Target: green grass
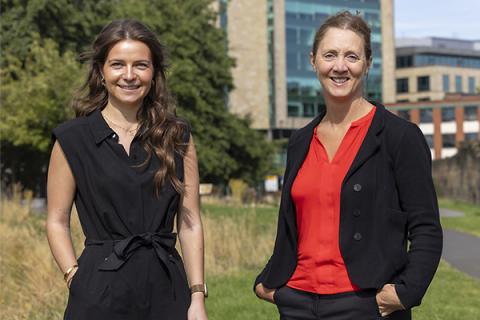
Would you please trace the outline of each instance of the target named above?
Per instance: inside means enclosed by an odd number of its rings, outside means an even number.
[[[257,273],[252,271],[248,271],[229,276],[219,277],[208,277],[210,295],[206,302],[209,320],[263,320],[279,319],[276,306],[257,298],[253,291],[253,284]]]
[[[445,208],[462,212],[466,215],[462,217],[441,217],[442,228],[451,229],[468,233],[475,235],[480,237],[480,206],[458,201],[442,198],[444,199],[439,199],[439,205],[441,208]]]
[[[442,261],[436,275],[423,300],[421,306],[414,309],[414,320],[457,320],[464,319],[475,320],[480,319],[480,306],[479,302],[480,292],[480,281],[474,279],[458,271]]]
[[[466,319],[473,320],[480,319],[480,308],[477,301],[480,296],[480,281],[472,278],[451,267],[447,263],[442,261],[435,277],[424,298],[421,306],[414,308],[413,320],[461,320]],[[207,276],[211,297],[207,299],[207,307],[210,320],[240,320],[247,319],[262,320],[279,319],[275,305],[257,299],[252,290],[254,278],[261,269],[267,257],[257,257],[259,262],[258,270],[243,270],[233,275],[219,276]],[[279,208],[271,207],[263,207],[251,208],[206,204],[202,206],[204,215],[214,217],[222,216],[236,219],[246,214],[254,215],[259,227],[268,229],[275,228]],[[439,204],[443,207],[465,212],[465,217],[453,218],[442,218],[442,226],[480,235],[480,207],[442,199]]]
[[[270,206],[244,207],[232,205],[202,204],[202,215],[210,217],[220,217],[236,219],[241,219],[247,214],[251,216],[255,219],[255,223],[258,230],[262,230],[275,231],[277,226],[278,211],[279,209],[278,207]]]
[[[469,277],[451,267],[446,263],[442,261],[436,275],[423,300],[422,305],[413,309],[413,320],[475,320],[480,318],[480,308],[478,302],[480,295],[480,282]],[[247,319],[264,320],[279,319],[276,306],[258,299],[253,293],[252,288],[256,272],[250,271],[229,276],[208,278],[209,284],[210,296],[207,300],[207,308],[210,320],[243,320]]]

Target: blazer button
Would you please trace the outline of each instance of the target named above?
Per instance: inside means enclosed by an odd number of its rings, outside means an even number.
[[[353,215],[356,217],[360,216],[361,212],[359,209],[355,209],[353,212]]]
[[[353,187],[354,191],[358,192],[361,191],[362,187],[360,184],[355,184]]]
[[[358,232],[354,234],[353,238],[358,241],[362,239],[362,237],[361,233],[358,233]]]

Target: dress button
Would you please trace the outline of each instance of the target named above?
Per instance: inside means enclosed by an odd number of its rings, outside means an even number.
[[[355,184],[353,187],[354,191],[358,192],[361,191],[362,187],[360,184]]]
[[[353,215],[356,217],[360,216],[361,212],[359,209],[355,209],[353,212]]]
[[[104,261],[108,261],[108,257],[104,259]]]
[[[353,238],[358,241],[362,239],[362,237],[361,233],[358,233],[358,232],[354,234]]]

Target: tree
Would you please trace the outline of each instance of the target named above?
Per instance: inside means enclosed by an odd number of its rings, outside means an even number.
[[[198,153],[201,179],[205,182],[224,183],[230,178],[240,178],[252,184],[258,183],[270,169],[272,146],[262,134],[249,128],[249,119],[241,119],[227,112],[225,105],[226,94],[233,88],[230,70],[234,62],[226,53],[226,37],[223,31],[215,26],[216,15],[209,9],[210,0],[191,0],[175,1],[163,0],[135,1],[131,0],[117,1],[94,0],[60,1],[46,0],[10,1],[2,0],[2,34],[8,34],[3,43],[6,58],[2,61],[2,82],[1,91],[4,108],[2,115],[2,142],[12,146],[27,146],[43,154],[48,153],[51,128],[71,116],[67,103],[82,74],[72,52],[79,52],[86,48],[105,23],[113,19],[134,18],[146,23],[159,37],[168,50],[170,65],[168,73],[168,83],[178,102],[178,113],[191,123]]]

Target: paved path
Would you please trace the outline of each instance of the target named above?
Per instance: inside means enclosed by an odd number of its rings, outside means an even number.
[[[473,277],[480,279],[480,237],[478,237],[464,233],[447,229],[443,229],[444,237],[442,258],[445,260],[457,269]]]
[[[441,208],[439,209],[440,213],[440,216],[443,217],[460,217],[464,216],[464,213],[459,211],[456,211],[448,209]]]

